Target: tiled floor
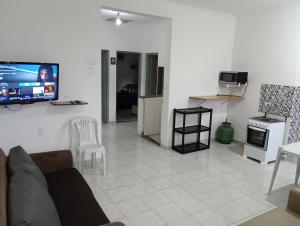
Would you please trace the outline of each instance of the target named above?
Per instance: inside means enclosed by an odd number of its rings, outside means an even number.
[[[111,221],[121,221],[130,226],[211,226],[236,225],[256,215],[286,202],[288,195],[288,189],[293,186],[295,171],[295,164],[285,161],[281,164],[272,195],[266,196],[274,164],[263,166],[252,160],[244,160],[241,155],[242,146],[240,144],[222,145],[214,142],[209,150],[183,155],[163,149],[143,139],[136,135],[136,122],[131,123],[109,124],[103,126],[103,142],[107,151],[107,174],[104,178],[99,170],[86,169],[85,177],[92,188],[98,201]]]

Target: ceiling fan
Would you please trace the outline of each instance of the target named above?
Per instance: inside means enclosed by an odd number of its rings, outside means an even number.
[[[117,26],[119,26],[124,23],[128,23],[132,21],[131,20],[123,19],[121,19],[120,14],[118,11],[117,16],[118,17],[110,17],[105,20],[108,21],[116,23]]]

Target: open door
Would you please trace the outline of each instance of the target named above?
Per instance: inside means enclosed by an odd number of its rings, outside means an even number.
[[[110,91],[108,89],[109,85],[109,51],[107,50],[102,50],[101,53],[101,81],[102,99],[102,123],[107,123],[109,120],[109,99],[108,101],[109,96],[108,92]]]
[[[124,122],[128,122],[137,121],[138,113],[138,95],[140,75],[140,65],[141,53],[121,51],[117,51],[117,67],[116,86],[117,88],[116,93],[117,98],[116,100],[117,110],[116,114],[117,118],[116,118],[118,123]]]

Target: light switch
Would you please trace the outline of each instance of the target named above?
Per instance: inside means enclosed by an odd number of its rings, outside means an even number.
[[[39,136],[43,136],[44,134],[44,129],[42,128],[37,128],[37,135]]]

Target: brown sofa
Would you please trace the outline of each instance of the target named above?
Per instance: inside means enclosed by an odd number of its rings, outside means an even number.
[[[31,155],[32,159],[45,175],[48,184],[49,192],[55,204],[61,221],[62,226],[100,226],[98,225],[107,226],[125,226],[124,224],[119,222],[111,223],[110,222],[94,197],[92,191],[82,176],[73,166],[73,161],[71,152],[67,150],[65,151],[61,151],[41,153]],[[7,210],[6,212],[7,204],[6,202],[7,198],[7,187],[8,181],[6,168],[7,158],[2,150],[0,148],[0,226],[5,226],[9,225],[7,221]]]
[[[282,206],[272,210],[252,219],[247,222],[240,225],[241,226],[265,226],[269,225],[274,226],[299,226],[300,224],[300,189],[298,188],[299,189],[294,189],[290,190],[287,208]]]

